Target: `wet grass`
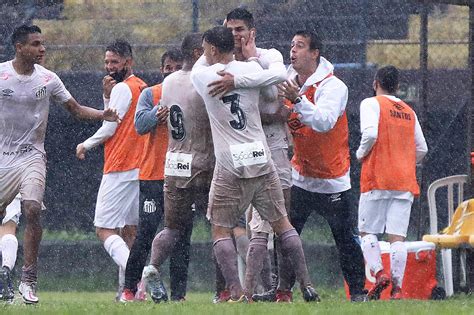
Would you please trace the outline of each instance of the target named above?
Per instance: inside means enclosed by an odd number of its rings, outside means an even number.
[[[129,314],[204,314],[243,314],[247,315],[258,314],[341,314],[433,314],[474,314],[474,300],[470,296],[462,295],[443,301],[382,301],[359,304],[350,303],[345,300],[342,291],[326,290],[321,292],[323,302],[316,304],[304,303],[299,295],[295,294],[295,302],[291,304],[256,303],[248,305],[240,304],[227,304],[213,305],[210,301],[213,293],[189,293],[187,302],[158,304],[151,302],[122,304],[114,302],[114,292],[91,293],[81,292],[40,292],[41,303],[35,306],[25,306],[18,298],[13,305],[0,305],[0,314]]]

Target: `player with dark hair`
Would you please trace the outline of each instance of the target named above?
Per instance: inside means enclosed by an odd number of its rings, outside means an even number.
[[[25,303],[36,303],[40,300],[36,294],[38,252],[42,234],[40,218],[45,187],[46,173],[46,156],[44,148],[44,142],[51,99],[62,104],[73,116],[82,119],[87,119],[115,121],[119,119],[114,109],[109,109],[102,111],[80,105],[71,95],[57,75],[40,65],[44,60],[46,50],[40,28],[34,25],[30,26],[22,25],[13,31],[12,42],[15,49],[15,59],[0,64],[0,113],[0,148],[1,152],[0,157],[0,217],[3,221],[6,208],[14,199],[17,194],[21,194],[22,211],[26,218],[23,247],[24,253],[24,262],[19,290]],[[2,266],[0,279],[2,288],[12,287],[10,272],[8,266]],[[3,298],[9,299],[11,294],[3,294]]]
[[[139,217],[139,165],[145,139],[138,134],[134,127],[134,119],[135,109],[141,92],[146,86],[145,82],[133,74],[132,68],[133,64],[132,49],[128,42],[121,40],[116,40],[106,48],[104,63],[107,74],[103,80],[104,104],[105,108],[111,107],[116,108],[122,121],[120,125],[114,122],[105,122],[99,130],[85,141],[77,145],[76,155],[79,159],[83,160],[87,151],[99,145],[104,143],[104,167],[102,180],[98,192],[94,222],[98,238],[102,241],[107,252],[119,267],[119,291],[117,296],[119,300],[123,286],[125,270],[130,248],[135,238]]]
[[[144,270],[144,277],[149,287],[152,299],[157,303],[167,300],[167,292],[161,280],[160,272],[162,265],[179,244],[179,240],[190,237],[193,225],[194,212],[204,211],[207,207],[210,183],[215,162],[212,140],[208,116],[202,99],[193,87],[190,79],[191,69],[198,58],[202,55],[201,34],[193,33],[187,35],[184,39],[181,47],[184,58],[183,69],[172,74],[164,80],[161,105],[169,109],[168,132],[168,147],[165,164],[164,202],[165,220],[164,229],[158,233],[153,241],[150,263]],[[185,259],[189,263],[189,254]],[[191,208],[195,204],[195,211]],[[175,285],[171,279],[171,286]],[[185,279],[187,274],[182,274]]]
[[[362,164],[360,183],[361,196],[359,202],[359,231],[362,238],[362,247],[365,260],[376,280],[374,285],[368,292],[369,299],[378,299],[382,291],[392,284],[391,299],[402,299],[402,286],[407,257],[407,249],[404,243],[409,223],[411,207],[415,195],[419,195],[419,188],[416,178],[416,164],[420,162],[426,154],[428,149],[423,133],[415,112],[406,103],[394,96],[398,88],[399,80],[399,70],[393,66],[387,66],[379,69],[372,84],[376,96],[364,99],[360,105],[360,125],[362,135],[360,145],[356,153],[357,158]],[[391,275],[387,274],[382,265],[380,248],[376,234],[386,233],[390,244],[390,265]]]
[[[288,100],[287,104],[292,110],[288,122],[294,140],[294,155],[292,159],[292,169],[293,184],[291,194],[290,220],[300,234],[306,222],[313,211],[323,216],[331,228],[339,253],[339,262],[345,279],[348,284],[352,301],[366,301],[366,296],[364,291],[365,275],[363,255],[356,236],[351,207],[348,197],[348,192],[351,187],[350,180],[350,160],[348,140],[349,135],[346,108],[348,93],[347,86],[333,74],[334,66],[321,55],[322,44],[318,34],[311,31],[297,31],[292,39],[290,52],[291,64],[288,70],[288,81],[279,85],[280,93]],[[280,295],[289,294],[294,280],[288,268],[280,268]]]
[[[260,88],[237,89],[224,95],[220,98],[209,94],[208,84],[219,79],[217,72],[224,70],[236,76],[263,70],[256,62],[242,62],[234,60],[234,37],[230,29],[220,26],[206,31],[203,36],[204,56],[196,62],[191,75],[193,85],[204,100],[210,121],[216,159],[216,163],[210,192],[208,214],[212,227],[214,253],[221,269],[231,294],[230,302],[252,299],[248,291],[244,293],[238,277],[236,262],[236,251],[231,237],[232,231],[247,208],[252,203],[264,220],[269,221],[274,231],[281,239],[281,251],[284,257],[292,261],[305,301],[319,301],[319,296],[311,285],[300,238],[298,234],[288,221],[279,179],[270,155],[261,123],[258,105]]]
[[[143,90],[139,98],[135,114],[135,128],[140,135],[144,135],[145,142],[141,157],[139,178],[140,192],[140,205],[138,230],[136,239],[131,248],[126,267],[124,289],[120,298],[121,302],[141,301],[145,299],[145,289],[144,280],[140,281],[147,258],[151,250],[151,245],[163,215],[163,186],[165,157],[168,144],[167,137],[168,130],[166,124],[168,113],[167,108],[159,108],[162,90],[162,84],[158,84]],[[172,281],[172,300],[178,300],[183,299],[186,291],[186,278],[188,264],[190,235],[184,239],[172,254],[172,260],[170,266],[170,274]],[[164,78],[182,67],[183,56],[179,50],[173,49],[163,53],[160,71]]]
[[[286,71],[281,53],[275,49],[267,49],[257,48],[255,44],[256,32],[253,15],[247,10],[243,8],[236,8],[227,14],[225,26],[232,30],[235,45],[234,54],[236,60],[243,61],[254,60],[258,62],[264,70],[252,74],[238,75],[234,76],[229,73],[220,73],[223,77],[219,80],[210,84],[213,88],[211,94],[228,92],[236,88],[243,88],[262,87],[283,82],[286,77]],[[288,158],[288,139],[285,125],[289,110],[281,106],[277,97],[278,92],[275,85],[267,95],[260,94],[259,107],[262,125],[274,164],[277,170],[285,197],[285,206],[289,208],[291,181],[291,165]],[[260,267],[247,269],[258,273],[258,269],[265,267],[260,275],[265,289],[271,289],[272,281],[269,270],[270,260],[268,255],[266,242],[269,234],[273,232],[269,224],[260,218],[258,212],[253,208],[249,223],[252,232],[248,259],[248,263],[258,265]],[[246,288],[251,292],[256,284],[257,275],[249,274]],[[257,294],[255,300],[260,299]]]

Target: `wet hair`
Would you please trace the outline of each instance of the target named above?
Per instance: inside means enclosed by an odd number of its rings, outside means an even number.
[[[117,39],[111,44],[106,47],[106,51],[109,51],[114,53],[122,57],[127,58],[132,58],[132,48],[129,42],[125,40],[119,39]]]
[[[41,33],[41,30],[38,26],[34,25],[28,26],[30,25],[21,25],[15,29],[11,37],[11,41],[13,45],[19,43],[23,44],[26,43],[29,34],[40,33]]]
[[[194,49],[201,49],[202,47],[202,33],[188,33],[183,40],[181,47],[181,52],[184,58],[184,59],[191,60],[193,57],[193,53]]]
[[[398,87],[399,81],[399,70],[395,67],[391,65],[389,65],[378,69],[375,76],[375,81],[376,81],[380,84],[381,88],[385,90],[390,93],[395,93]]]
[[[233,20],[242,20],[246,24],[249,29],[254,27],[254,19],[252,13],[250,13],[247,9],[239,7],[239,8],[234,9],[228,13],[226,17],[226,21]]]
[[[317,49],[321,51],[323,47],[321,38],[318,34],[312,31],[306,30],[299,30],[293,35],[296,36],[301,36],[309,39],[311,41],[309,42],[310,46],[308,49],[313,50]]]
[[[220,53],[228,53],[233,52],[234,48],[234,38],[231,30],[226,27],[222,26],[217,26],[208,30],[203,34],[202,39],[208,43],[214,46],[218,49]]]
[[[183,55],[179,49],[174,48],[174,49],[167,50],[161,57],[161,67],[164,67],[165,62],[167,58],[168,58],[176,62],[182,62],[183,60]]]

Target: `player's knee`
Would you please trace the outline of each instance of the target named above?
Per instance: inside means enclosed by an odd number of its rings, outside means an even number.
[[[291,229],[293,229],[293,227],[289,221],[287,216],[285,216],[273,222],[270,222],[270,224],[274,232],[278,235],[282,234],[282,233]]]
[[[232,229],[215,225],[212,225],[212,236],[214,241],[219,239],[226,238],[231,238],[232,236]]]
[[[28,223],[37,222],[38,222],[39,225],[39,220],[41,212],[41,206],[38,202],[34,201],[26,200],[27,201],[23,201],[22,206],[26,219]]]

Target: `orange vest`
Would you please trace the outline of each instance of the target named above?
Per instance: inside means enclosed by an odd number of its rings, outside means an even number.
[[[363,159],[362,166],[360,184],[360,190],[362,193],[374,190],[384,190],[407,191],[411,192],[415,195],[419,195],[419,187],[416,180],[416,162],[415,127],[415,113],[407,104],[402,101],[398,102],[393,101],[386,97],[377,95],[376,99],[379,103],[380,113],[377,139],[369,154]]]
[[[166,125],[158,125],[156,129],[146,134],[144,148],[141,158],[139,180],[164,180],[164,170],[165,160],[168,144],[168,133]],[[157,106],[161,98],[162,88],[162,84],[151,86],[154,106]]]
[[[130,106],[122,121],[118,126],[114,135],[105,142],[104,155],[105,160],[104,167],[104,174],[112,172],[121,172],[139,168],[139,164],[142,150],[143,150],[143,142],[144,138],[137,133],[134,127],[134,118],[136,107],[140,93],[146,87],[146,83],[137,77],[135,76],[131,76],[124,81],[130,89],[132,94],[132,98]]]
[[[321,179],[333,179],[343,176],[349,170],[350,164],[350,159],[348,141],[348,123],[346,113],[339,117],[335,125],[330,131],[323,133],[315,131],[311,128],[301,123],[297,117],[297,113],[291,112],[288,123],[293,136],[294,146],[294,154],[291,162],[294,169],[303,176]],[[314,101],[314,94],[320,82],[307,89],[304,95],[308,100],[317,106]],[[288,105],[291,109],[294,105],[287,101],[287,107]]]

